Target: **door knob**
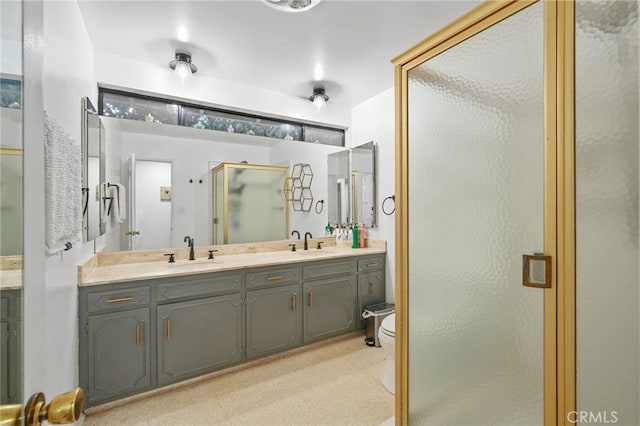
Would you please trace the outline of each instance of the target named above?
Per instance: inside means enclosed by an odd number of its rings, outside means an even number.
[[[31,396],[25,405],[25,426],[39,426],[45,421],[54,424],[66,424],[76,422],[79,418],[82,411],[84,395],[81,387],[76,389],[59,395],[53,398],[49,403],[45,405],[45,398],[43,393],[37,393]]]

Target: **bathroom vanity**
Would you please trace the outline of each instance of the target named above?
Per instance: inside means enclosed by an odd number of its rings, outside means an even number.
[[[360,316],[364,306],[385,301],[385,249],[383,243],[381,248],[353,249],[330,248],[305,252],[275,251],[221,255],[210,261],[204,257],[192,262],[180,259],[175,263],[147,262],[99,266],[99,260],[95,260],[90,272],[79,272],[79,368],[80,386],[85,390],[86,406],[92,406],[159,387],[355,330],[364,326]]]

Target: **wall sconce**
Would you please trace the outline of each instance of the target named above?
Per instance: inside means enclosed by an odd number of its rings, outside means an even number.
[[[196,65],[191,62],[191,55],[184,53],[175,53],[175,59],[169,62],[169,66],[179,77],[184,79],[190,76],[197,71]]]
[[[325,89],[323,88],[314,88],[313,93],[313,95],[309,97],[309,99],[318,109],[322,109],[325,105],[329,98],[330,97],[325,94]]]

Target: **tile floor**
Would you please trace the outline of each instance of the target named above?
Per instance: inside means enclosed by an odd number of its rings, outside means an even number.
[[[284,354],[274,356],[246,367],[242,366],[184,383],[174,388],[154,392],[141,397],[134,397],[124,403],[119,402],[89,409],[83,422],[84,426],[117,425],[170,425],[174,426],[217,425],[272,426],[287,425],[317,425],[336,426],[351,425],[378,426],[394,415],[394,398],[382,385],[380,380],[384,367],[384,356],[381,348],[372,348],[365,345],[363,334],[355,333],[347,336],[319,343]]]

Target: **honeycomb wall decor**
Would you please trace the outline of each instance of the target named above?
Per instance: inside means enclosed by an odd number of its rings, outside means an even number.
[[[284,189],[285,199],[292,202],[292,206],[295,211],[309,212],[313,204],[313,197],[311,189],[311,184],[313,180],[313,173],[310,164],[301,163],[293,164],[290,177],[287,177],[284,184]]]

